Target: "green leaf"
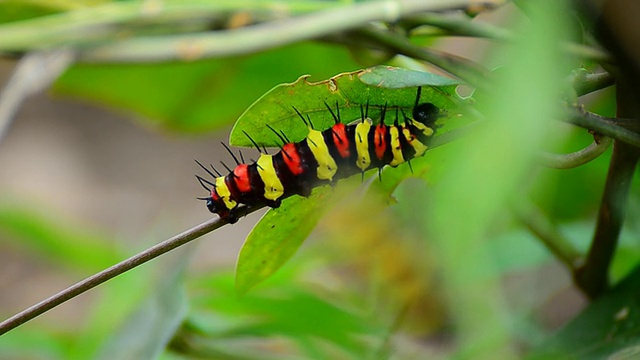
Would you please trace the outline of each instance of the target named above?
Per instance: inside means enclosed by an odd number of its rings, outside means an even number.
[[[269,210],[253,229],[247,238],[240,253],[237,265],[236,285],[239,293],[244,293],[270,276],[292,257],[298,248],[311,232],[327,210],[327,203],[332,203],[334,199],[342,197],[343,193],[336,195],[337,189],[327,186],[322,186],[313,190],[312,194],[307,198],[295,196],[285,200],[279,208]],[[383,173],[384,181],[380,182],[375,180],[369,191],[389,197],[400,183],[409,176],[421,176],[429,167],[427,161],[421,161],[413,166],[414,172],[406,165],[396,168],[384,168]],[[367,176],[377,176],[372,174],[372,169]],[[349,191],[342,188],[338,190]]]
[[[247,238],[240,252],[236,268],[236,287],[238,292],[242,294],[270,276],[282,266],[295,252],[313,229],[325,210],[324,204],[330,196],[332,189],[328,187],[315,188],[310,199],[298,196],[290,198],[277,209],[270,209],[253,229]]]
[[[325,103],[335,109],[336,103],[340,109],[341,121],[348,123],[361,118],[361,107],[369,106],[369,116],[377,119],[383,106],[391,107],[385,122],[391,124],[395,118],[395,107],[410,115],[415,102],[416,86],[423,86],[420,102],[430,102],[442,109],[455,109],[461,101],[455,91],[460,82],[431,74],[384,66],[378,67],[341,74],[320,82],[310,82],[307,75],[302,76],[295,82],[276,86],[251,105],[236,122],[230,136],[230,145],[251,147],[251,143],[244,133],[249,134],[258,144],[273,147],[279,144],[278,139],[266,125],[270,125],[278,131],[282,130],[291,141],[299,141],[307,135],[308,131],[307,127],[294,111],[294,107],[303,114],[310,116],[314,129],[328,129],[334,122],[332,115],[327,110]]]
[[[558,333],[554,335],[546,342],[540,345],[528,359],[567,359],[593,360],[600,359],[637,359],[640,355],[640,298],[637,285],[640,284],[640,267],[637,267],[629,276],[601,298],[595,301]]]
[[[379,104],[389,103],[401,107],[410,113],[415,103],[416,88],[402,88],[402,86],[424,85],[422,92],[423,98],[446,110],[454,109],[455,102],[450,98],[454,96],[458,82],[435,75],[389,67],[377,67],[335,76],[329,80],[314,84],[307,82],[306,77],[302,77],[294,84],[279,85],[251,106],[238,121],[232,132],[231,141],[236,146],[233,139],[240,132],[242,141],[249,141],[242,131],[247,131],[253,139],[262,144],[274,145],[268,141],[276,137],[269,129],[267,134],[260,134],[259,129],[266,129],[265,123],[283,125],[272,119],[278,117],[273,113],[291,113],[290,109],[283,112],[283,102],[288,101],[292,94],[307,100],[299,110],[308,113],[310,105],[319,107],[312,120],[315,128],[324,129],[333,124],[333,120],[325,105],[326,87],[334,86],[341,91],[332,91],[333,95],[342,98],[347,94],[358,94],[347,98],[352,102],[340,108],[342,119],[351,119],[350,115],[344,115],[355,111],[360,114],[360,105],[368,101],[371,108]],[[240,254],[237,267],[237,287],[239,292],[243,293],[268,277],[287,261],[313,229],[322,214],[318,210],[326,194],[326,186],[313,193],[309,199],[295,197],[285,200],[281,208],[269,211],[253,230],[249,236]],[[400,169],[384,169],[384,192],[389,196],[401,181],[412,174],[412,168],[403,165]],[[298,118],[295,123],[301,125],[299,134],[289,126],[285,127],[287,137],[293,141],[299,140],[299,136],[309,131]],[[367,85],[358,78],[365,77],[366,81],[375,81],[379,83],[387,78],[390,85],[401,89],[392,89]],[[415,168],[417,175],[421,175],[428,167],[424,161]]]
[[[386,88],[401,88],[422,86],[445,87],[457,86],[463,84],[460,80],[445,77],[431,73],[400,68],[387,66],[376,66],[364,71],[359,77],[364,84]]]

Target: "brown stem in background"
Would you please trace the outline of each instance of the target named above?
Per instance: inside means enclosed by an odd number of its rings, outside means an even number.
[[[609,287],[608,276],[608,270],[617,246],[618,239],[626,212],[629,190],[638,159],[637,149],[619,141],[615,141],[610,165],[593,240],[585,262],[575,273],[575,282],[586,295],[593,299],[602,294]]]
[[[601,295],[609,287],[608,276],[609,268],[617,246],[619,236],[626,212],[629,191],[635,168],[640,157],[640,148],[615,140],[614,148],[593,240],[585,262],[575,274],[575,283],[592,299]],[[640,116],[640,53],[636,51],[640,40],[636,35],[638,13],[640,13],[640,6],[633,2],[607,0],[603,1],[587,0],[580,0],[581,9],[592,22],[594,33],[600,42],[614,57],[617,65],[608,70],[613,76],[616,82],[617,117],[630,119],[636,130]]]
[[[456,55],[451,54],[433,49],[421,47],[413,44],[405,37],[395,34],[391,32],[377,29],[375,27],[369,26],[357,30],[354,32],[366,39],[382,46],[391,51],[428,62],[477,87],[482,86],[487,80],[489,71],[481,65],[477,63]]]
[[[585,263],[575,272],[575,282],[587,296],[593,299],[602,294],[609,286],[608,271],[617,246],[619,236],[626,213],[629,191],[637,163],[640,158],[640,149],[619,141],[615,141],[613,151],[594,235]],[[634,92],[629,89],[627,82],[619,82],[617,90],[617,116],[624,117],[638,118],[639,113],[635,99]]]

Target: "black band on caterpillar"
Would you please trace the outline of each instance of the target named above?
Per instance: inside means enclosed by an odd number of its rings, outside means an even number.
[[[281,200],[292,195],[309,196],[311,189],[374,168],[381,168],[386,165],[394,167],[424,154],[436,129],[434,125],[440,113],[439,109],[431,103],[419,103],[421,90],[419,86],[411,119],[402,111],[403,122],[399,123],[397,108],[395,124],[385,126],[386,104],[382,111],[380,120],[375,126],[368,117],[368,104],[361,121],[355,124],[347,125],[341,122],[337,103],[335,113],[328,104],[326,106],[336,122],[333,126],[323,131],[314,130],[309,117],[305,119],[298,110],[293,108],[309,128],[309,135],[300,142],[290,143],[284,134],[269,127],[283,143],[278,153],[270,155],[262,151],[258,160],[250,164],[241,163],[225,145],[238,165],[224,177],[216,169],[212,169],[217,175],[198,162],[203,169],[214,178],[213,182],[197,176],[198,180],[205,189],[210,192],[210,196],[199,199],[206,200],[208,209],[231,223],[237,221],[236,210],[239,204],[263,204],[274,208],[280,206]],[[250,138],[259,151],[258,145]]]

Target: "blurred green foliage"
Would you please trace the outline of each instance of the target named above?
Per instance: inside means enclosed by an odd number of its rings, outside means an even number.
[[[198,133],[220,129],[232,123],[252,102],[276,84],[295,80],[302,74],[313,74],[313,79],[322,80],[346,69],[354,70],[359,67],[349,56],[345,49],[333,46],[304,43],[265,52],[257,55],[183,63],[131,65],[78,65],[66,72],[55,84],[54,92],[87,100],[101,104],[130,110],[143,115],[137,120],[145,121],[144,125],[162,130]]]

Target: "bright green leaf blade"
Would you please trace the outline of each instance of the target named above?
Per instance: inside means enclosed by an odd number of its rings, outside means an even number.
[[[290,198],[283,202],[280,208],[269,210],[254,228],[248,237],[240,253],[237,266],[237,288],[239,293],[243,293],[270,276],[284,264],[294,253],[315,227],[324,214],[327,204],[337,197],[334,192],[337,190],[326,185],[315,189],[308,198],[297,196]],[[399,168],[386,168],[383,172],[384,182],[377,182],[377,176],[372,174],[373,170],[366,173],[369,176],[376,176],[376,180],[372,180],[374,185],[370,190],[388,197],[402,181],[408,177],[422,175],[429,167],[427,162],[423,161],[414,167],[413,174],[407,165]]]
[[[567,325],[557,334],[550,338],[548,342],[541,344],[529,359],[533,360],[544,359],[588,360],[605,359],[635,359],[640,358],[640,303],[638,299],[638,284],[640,284],[640,267],[637,267],[630,275],[607,294],[595,301],[576,318]]]
[[[295,112],[294,107],[306,116],[309,115],[315,129],[327,129],[335,122],[332,116],[327,109],[325,103],[334,108],[338,104],[342,121],[348,123],[361,118],[361,107],[369,106],[369,116],[378,119],[382,108],[386,103],[389,107],[402,109],[409,117],[416,99],[416,86],[423,85],[420,103],[430,102],[441,109],[450,110],[456,108],[460,101],[459,96],[455,92],[458,82],[435,75],[389,67],[374,67],[374,68],[336,75],[330,79],[318,82],[308,82],[308,76],[303,76],[293,83],[278,85],[259,99],[246,110],[235,124],[230,136],[230,144],[237,146],[253,146],[245,134],[249,134],[258,144],[274,148],[280,141],[266,125],[268,124],[279,131],[283,131],[291,141],[299,141],[307,135],[308,128]],[[390,109],[385,122],[392,124],[395,118],[395,110]],[[385,87],[385,83],[392,84],[393,88]],[[362,78],[369,82],[375,81],[375,85],[366,83]]]
[[[401,79],[388,81],[395,86],[412,86],[416,84],[423,85],[422,99],[427,99],[445,110],[453,110],[455,105],[455,87],[459,82],[434,75],[388,67],[377,67],[348,74],[342,74],[321,83],[311,84],[303,77],[293,84],[279,85],[252,106],[238,122],[232,133],[240,131],[244,140],[249,141],[242,131],[250,132],[253,139],[260,143],[266,142],[255,131],[261,126],[265,129],[265,112],[278,111],[282,109],[282,104],[276,105],[279,99],[287,98],[289,90],[305,98],[322,109],[322,113],[329,124],[319,123],[316,115],[312,121],[316,128],[328,127],[334,122],[320,94],[324,92],[323,87],[335,86],[343,91],[334,93],[338,96],[354,90],[360,95],[357,101],[368,102],[373,107],[375,103],[394,103],[410,112],[415,103],[416,88],[403,88],[399,90],[366,86],[357,78],[361,75],[375,74],[366,81],[379,81],[383,78],[398,75]],[[314,227],[321,215],[315,211],[320,201],[317,194],[324,196],[326,190],[322,190],[303,202],[297,197],[285,201],[280,209],[270,212],[260,221],[247,240],[238,260],[238,273],[237,286],[240,293],[244,292],[272,274],[276,270],[291,256]],[[385,193],[389,196],[401,181],[412,174],[411,168],[404,166],[400,169],[385,169]],[[356,111],[356,107],[342,107],[340,111],[343,119],[347,118],[344,112]],[[285,133],[289,139],[296,141],[296,136],[289,127]],[[427,166],[419,165],[414,169],[417,175],[422,174]],[[255,123],[249,126],[253,131],[240,129],[249,123]],[[301,130],[306,135],[308,130],[303,125]],[[270,139],[276,136],[268,129]],[[277,232],[271,229],[278,225]],[[360,114],[359,104],[356,113]],[[299,118],[295,123],[302,124]],[[363,91],[370,95],[361,95]],[[300,109],[305,112],[309,108]]]
[[[297,196],[289,199],[279,208],[269,210],[248,236],[240,252],[236,269],[236,288],[239,293],[244,293],[271,275],[285,263],[297,250],[303,241],[313,229],[322,215],[325,201],[330,197],[332,191],[330,187],[315,188],[310,199]]]
[[[269,210],[254,228],[248,237],[241,251],[238,259],[236,285],[239,293],[243,293],[270,276],[284,264],[294,253],[315,227],[326,211],[327,204],[331,204],[333,199],[341,197],[337,192],[350,190],[344,187],[337,189],[327,186],[322,186],[315,189],[308,198],[297,196],[290,198],[283,202],[280,208]],[[371,180],[373,185],[369,191],[389,197],[400,183],[409,176],[422,176],[429,168],[428,162],[422,161],[413,167],[413,173],[407,165],[396,168],[385,168],[383,172],[384,181],[378,181],[372,170],[366,173],[367,177],[375,176],[375,180]],[[362,180],[357,179],[357,184]]]

